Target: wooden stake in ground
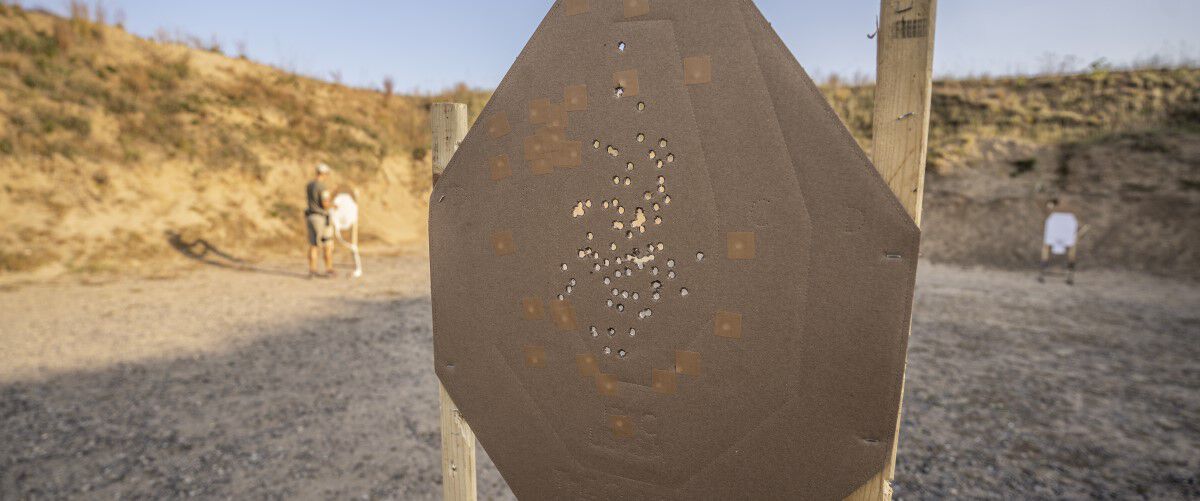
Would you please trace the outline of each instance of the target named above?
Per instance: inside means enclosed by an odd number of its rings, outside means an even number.
[[[881,0],[880,24],[877,35],[878,43],[876,87],[873,132],[873,160],[876,167],[919,227],[921,221],[930,114],[932,71],[937,0]],[[892,495],[890,482],[894,480],[897,443],[899,436],[900,414],[898,414],[890,458],[883,471],[846,499],[851,500],[890,500]]]
[[[443,499],[449,501],[474,501],[477,495],[476,472],[475,436],[457,407],[439,382],[441,417],[443,488]],[[432,134],[432,179],[435,184],[468,132],[468,108],[466,104],[452,103],[436,103],[431,106],[430,115]]]

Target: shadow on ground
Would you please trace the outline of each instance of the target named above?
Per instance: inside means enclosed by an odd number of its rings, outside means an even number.
[[[290,499],[298,496],[331,499],[360,498],[440,499],[440,446],[437,383],[433,372],[428,297],[393,297],[374,300],[346,300],[340,316],[300,319],[270,328],[271,334],[222,354],[120,365],[103,371],[63,374],[45,381],[11,383],[0,390],[0,498],[170,498],[194,496],[251,499]],[[507,488],[481,451],[481,493],[486,500],[507,497]]]
[[[167,240],[171,247],[185,257],[204,264],[221,268],[242,271],[297,278],[308,278],[307,274],[259,265],[237,257],[226,252],[202,238],[197,238],[188,242],[179,232],[170,230],[165,233]]]

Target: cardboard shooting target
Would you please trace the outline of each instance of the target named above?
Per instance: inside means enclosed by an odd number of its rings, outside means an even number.
[[[430,201],[430,246],[436,371],[444,385],[513,490],[521,499],[635,499],[834,498],[847,495],[883,469],[895,430],[918,249],[919,231],[796,61],[749,0],[561,0],[551,9],[440,178]]]

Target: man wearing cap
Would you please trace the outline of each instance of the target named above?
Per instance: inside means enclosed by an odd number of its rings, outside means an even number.
[[[326,276],[336,276],[333,267],[333,246],[326,229],[329,225],[329,210],[331,206],[331,194],[324,184],[332,169],[328,165],[321,163],[316,167],[315,178],[306,185],[306,196],[307,200],[305,212],[308,242],[309,278],[317,277],[317,262],[320,249],[324,250],[324,261],[326,269]]]

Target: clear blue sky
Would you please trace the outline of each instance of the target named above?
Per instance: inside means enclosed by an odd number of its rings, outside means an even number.
[[[387,74],[395,78],[398,90],[437,90],[461,81],[477,87],[495,87],[551,4],[551,0],[289,0],[103,0],[109,12],[123,11],[128,30],[148,37],[160,29],[221,40],[227,52],[234,52],[238,42],[244,42],[251,58],[325,79],[338,70],[347,84],[377,86]],[[1078,67],[1102,57],[1119,64],[1154,55],[1200,59],[1200,0],[940,0],[935,72],[946,75],[1033,73],[1073,57]],[[758,4],[803,65],[818,79],[835,72],[849,78],[857,73],[870,77],[874,69],[874,43],[865,36],[874,29],[879,0],[757,0]],[[25,0],[20,3],[62,12],[67,0]],[[458,37],[442,38],[442,32],[458,30]]]

